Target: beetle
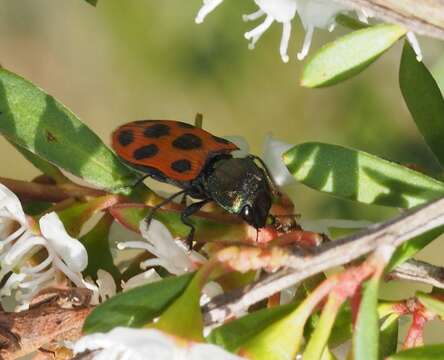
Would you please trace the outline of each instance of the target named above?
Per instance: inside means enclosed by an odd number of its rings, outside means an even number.
[[[230,141],[212,134],[200,128],[184,122],[169,120],[142,120],[128,123],[117,128],[112,135],[112,147],[123,161],[155,180],[173,185],[181,189],[154,208],[149,217],[148,222],[156,210],[180,195],[189,196],[200,201],[192,203],[184,209],[181,215],[182,222],[191,228],[187,241],[191,243],[195,232],[195,228],[189,217],[210,202],[214,202],[230,213],[237,215],[257,229],[265,227],[272,202],[275,186],[263,161],[255,156],[249,155],[244,158],[235,158],[231,153],[239,148]],[[258,166],[258,160],[262,167]]]

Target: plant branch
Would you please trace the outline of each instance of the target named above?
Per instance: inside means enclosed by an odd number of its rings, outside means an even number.
[[[79,303],[79,301],[84,295],[81,289],[76,288],[68,290],[62,290],[56,295],[46,300],[34,305],[28,310],[15,313],[10,313],[0,312],[0,359],[7,360],[13,360],[37,350],[41,347],[55,340],[76,340],[81,334],[81,330],[85,319],[89,314],[92,308],[86,304]]]
[[[69,198],[91,196],[100,196],[105,195],[108,193],[98,189],[94,189],[71,183],[58,186],[58,185],[43,184],[0,177],[0,182],[12,191],[21,199],[28,200],[32,199],[53,202],[58,202]]]
[[[390,279],[395,279],[413,281],[422,283],[434,286],[434,287],[444,289],[444,268],[440,267],[424,262],[412,259],[400,265],[386,276]]]
[[[421,1],[415,0],[335,0],[357,9],[363,9],[377,18],[392,23],[399,24],[405,26],[408,30],[418,34],[440,39],[444,39],[444,0],[423,0]]]
[[[249,286],[216,297],[204,307],[205,321],[208,325],[221,322],[228,318],[233,316],[246,309],[251,305],[263,300],[284,289],[294,285],[309,277],[334,267],[346,264],[377,249],[392,249],[415,237],[444,224],[444,198],[442,198],[405,213],[396,218],[384,223],[374,225],[362,232],[333,242],[326,243],[310,251],[296,247],[286,258],[286,268],[257,281]]]

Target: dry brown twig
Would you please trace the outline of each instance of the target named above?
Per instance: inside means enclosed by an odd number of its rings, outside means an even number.
[[[390,280],[404,280],[418,282],[430,285],[436,288],[444,289],[444,267],[435,266],[425,262],[412,259],[410,259],[393,270],[387,277]]]
[[[85,319],[93,308],[89,306],[89,296],[85,296],[86,289],[75,288],[56,291],[58,290],[53,290],[53,295],[46,294],[45,299],[38,303],[31,306],[29,310],[15,313],[10,313],[0,312],[0,359],[5,360],[12,360],[33,352],[55,340],[76,340],[81,334],[81,330]]]

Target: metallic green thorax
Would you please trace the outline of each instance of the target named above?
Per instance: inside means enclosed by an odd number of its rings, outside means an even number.
[[[214,169],[207,178],[206,185],[209,196],[224,209],[231,213],[240,215],[249,223],[257,228],[263,227],[265,225],[269,210],[271,206],[271,190],[265,172],[250,158],[230,158],[217,161],[214,165]]]

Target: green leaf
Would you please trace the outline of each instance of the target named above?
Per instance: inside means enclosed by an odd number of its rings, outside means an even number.
[[[399,320],[397,317],[396,320],[392,322],[382,330],[379,339],[379,359],[384,359],[388,356],[395,353],[397,351],[398,339]]]
[[[100,332],[106,332],[117,326],[137,327],[141,327],[150,322],[164,311],[177,297],[181,295],[193,277],[194,273],[188,273],[184,275],[172,277],[156,282],[138,287],[117,295],[95,308],[87,318],[84,325],[83,331],[87,333]]]
[[[108,239],[110,228],[114,220],[112,216],[106,213],[90,231],[80,238],[81,242],[85,247],[89,256],[87,268],[83,272],[85,276],[90,276],[94,279],[96,279],[98,270],[101,269],[106,271],[112,275],[118,285],[120,282],[121,274],[117,267],[115,266]]]
[[[444,149],[443,145],[444,133],[444,100],[438,85],[430,72],[422,62],[417,61],[415,53],[408,43],[409,42],[405,42],[402,55],[399,73],[399,80],[400,86],[404,99],[417,126],[424,138],[426,142],[440,163],[444,166]]]
[[[288,314],[277,320],[254,336],[245,343],[238,352],[247,358],[251,358],[257,360],[272,360],[291,359],[295,358],[300,348],[301,343],[303,339],[305,325],[313,310],[313,299],[310,294],[303,302]]]
[[[57,212],[67,231],[71,236],[76,237],[80,234],[83,226],[86,222],[90,220],[93,215],[115,204],[118,200],[117,195],[107,195],[95,198],[87,202],[76,202],[69,207],[61,210]]]
[[[223,223],[219,220],[211,218],[211,215],[207,216],[203,216],[196,214],[191,218],[196,229],[194,238],[197,242],[202,241],[207,242],[215,240],[228,243],[235,241],[246,236],[245,231],[247,231],[244,225],[240,222],[231,224]],[[137,232],[139,231],[139,224],[142,219],[147,216],[151,208],[140,204],[130,204],[119,204],[110,208],[111,214],[115,217],[117,221],[130,230]],[[190,228],[181,221],[181,211],[173,210],[160,209],[155,212],[153,217],[163,223],[170,231],[174,237],[179,237],[184,238],[189,234]]]
[[[386,268],[386,272],[393,270],[397,266],[401,264],[412,257],[421,250],[438,237],[444,232],[444,225],[435,229],[433,229],[410,240],[404,243],[397,248],[390,261]]]
[[[149,326],[159,329],[167,333],[198,342],[204,341],[203,334],[203,319],[200,304],[200,300],[202,289],[213,269],[213,265],[208,262],[199,269],[185,290],[162,314],[156,322]]]
[[[378,300],[379,276],[371,278],[365,285],[362,298],[358,314],[353,341],[353,351],[355,360],[378,360],[379,325],[378,310],[377,312]]]
[[[323,308],[319,321],[318,325],[311,336],[306,347],[302,357],[306,359],[320,360],[325,349],[332,330],[335,319],[340,307],[342,301],[334,293],[328,297],[328,299]]]
[[[4,69],[0,69],[0,132],[10,141],[24,148],[63,169],[99,187],[122,193],[128,193],[133,185],[140,179],[140,175],[123,164],[103,143],[100,138],[85,125],[69,110],[51,96],[25,79]]]
[[[444,301],[439,299],[438,298],[422,292],[418,292],[417,291],[416,296],[421,303],[426,307],[426,309],[436,314],[442,318],[444,318]]]
[[[368,204],[372,204],[404,208],[409,208],[426,202],[444,195],[444,183],[403,166],[364,152],[335,145],[320,143],[303,143],[292,148],[283,155],[284,161],[289,170],[297,180],[312,188],[335,196]]]
[[[221,346],[229,351],[234,352],[240,348],[244,343],[263,330],[274,322],[280,319],[294,309],[295,304],[288,304],[286,305],[278,306],[271,308],[263,309],[229,322],[213,330],[208,336],[207,340],[212,343]]]
[[[52,178],[56,183],[61,184],[69,182],[69,179],[54,165],[45,160],[26,149],[12,142],[10,142],[29,162],[43,173],[48,176]]]
[[[403,351],[393,355],[387,358],[387,360],[434,360],[443,359],[444,349],[444,344],[439,344],[435,345],[431,345],[420,347],[415,348]]]
[[[355,75],[363,70],[378,58],[406,33],[406,29],[398,25],[382,24],[355,31],[323,46],[316,54],[309,59],[304,68],[301,81],[301,85],[307,87],[319,87],[332,85],[345,80]]]
[[[93,6],[96,6],[98,1],[99,0],[85,0],[86,2]]]

